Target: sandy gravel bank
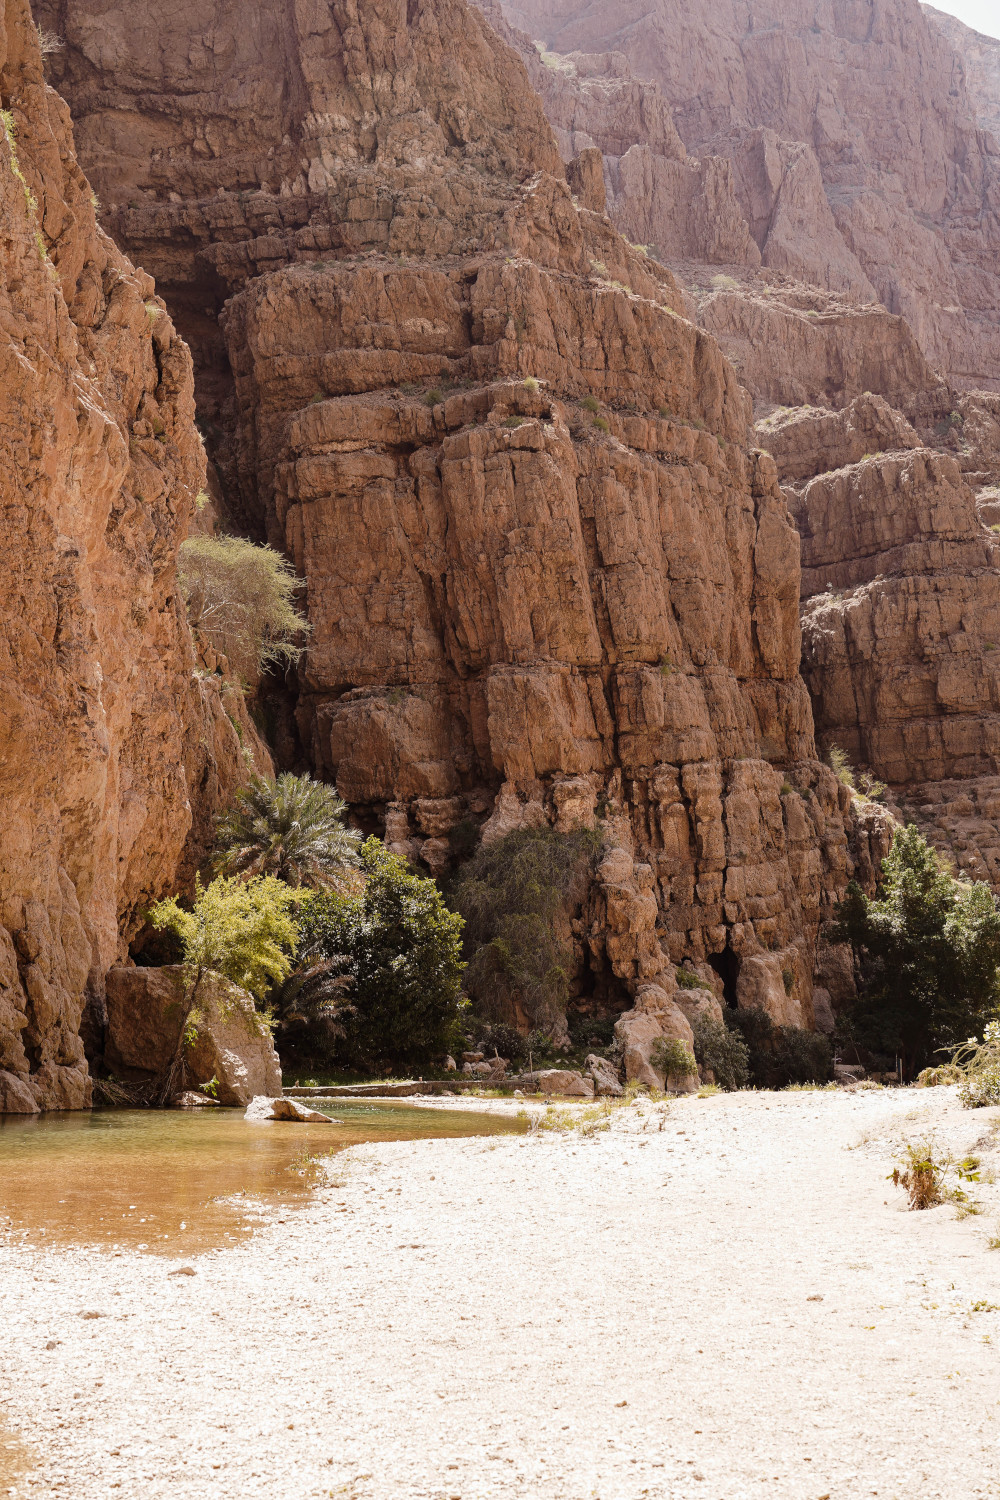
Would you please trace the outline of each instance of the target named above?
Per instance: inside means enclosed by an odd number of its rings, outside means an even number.
[[[606,1134],[380,1144],[342,1154],[310,1208],[268,1225],[246,1246],[197,1258],[194,1275],[171,1274],[179,1263],[150,1258],[0,1248],[0,1417],[34,1444],[41,1465],[10,1493],[89,1500],[339,1496],[365,1500],[638,1500],[638,1496],[789,1500],[996,1496],[1000,1490],[1000,1313],[975,1306],[1000,1303],[1000,1254],[987,1249],[1000,1204],[996,1186],[974,1188],[986,1212],[957,1223],[953,1206],[913,1215],[887,1180],[896,1139],[927,1134],[1000,1163],[994,1111],[963,1112],[945,1090],[724,1096],[628,1110]]]

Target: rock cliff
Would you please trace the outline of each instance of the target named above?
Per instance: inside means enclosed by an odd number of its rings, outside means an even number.
[[[603,970],[634,1003],[636,1032],[690,1039],[689,1017],[677,1000],[672,966],[684,960],[714,995],[767,1006],[779,1021],[810,1024],[817,928],[854,866],[870,871],[882,838],[875,826],[854,827],[849,795],[815,755],[810,707],[799,669],[799,543],[771,459],[747,446],[751,406],[714,339],[689,319],[695,305],[667,269],[619,236],[605,215],[601,165],[590,148],[577,152],[568,174],[523,62],[463,0],[328,0],[302,21],[298,7],[189,3],[152,18],[90,0],[42,0],[42,22],[66,40],[50,66],[73,103],[81,149],[115,235],[157,278],[195,352],[199,394],[232,513],[285,549],[306,579],[312,638],[298,678],[297,725],[308,759],[393,846],[443,873],[454,828],[471,817],[490,839],[515,826],[602,821],[609,841],[581,927],[593,983]],[[731,166],[691,167],[666,111],[643,88],[605,89],[591,91],[608,133],[640,117],[691,192],[691,224],[712,225],[712,202],[734,203]],[[891,378],[919,384],[926,366],[917,348],[910,364]],[[760,257],[750,232],[735,228],[740,254]]]
[[[82,1032],[101,1023],[105,972],[121,956],[147,905],[176,881],[220,799],[246,769],[233,719],[245,716],[239,700],[223,700],[223,678],[199,669],[177,591],[174,556],[204,474],[204,453],[194,428],[191,360],[149,276],[133,267],[96,224],[91,189],[74,156],[68,109],[44,81],[39,39],[25,0],[4,0],[0,30],[2,241],[0,256],[2,466],[0,638],[0,1110],[86,1107],[91,1096]]]
[[[1000,142],[1000,40],[994,35],[985,35],[966,25],[956,17],[923,3],[921,8],[933,31],[937,32],[956,56],[962,67],[968,96],[980,128],[989,131]]]
[[[995,382],[996,142],[989,132],[998,90],[997,45],[928,7],[886,1],[815,16],[791,9],[659,5],[637,9],[546,0],[507,5],[481,0],[485,14],[524,59],[575,178],[586,165],[591,199],[602,186],[608,211],[622,230],[676,269],[700,325],[715,334],[755,401],[757,441],[774,456],[803,544],[803,670],[814,703],[821,748],[839,745],[861,767],[888,781],[896,814],[915,820],[962,867],[998,882],[996,636],[998,585],[993,527],[1000,522],[1000,434],[995,394],[957,392],[953,383]],[[692,183],[715,182],[707,217]],[[964,320],[961,348],[943,334],[948,319]],[[922,146],[899,138],[920,117]],[[972,151],[977,189],[963,176]],[[885,97],[860,106],[876,87]]]
[[[967,67],[915,0],[858,0],[819,10],[806,0],[766,0],[751,7],[743,0],[690,4],[688,0],[512,0],[503,7],[508,21],[539,43],[568,72],[632,75],[660,93],[685,148],[699,159],[717,155],[732,165],[732,191],[764,266],[859,301],[875,300],[907,320],[927,360],[957,385],[996,387],[1000,352],[998,248],[1000,241],[1000,146],[980,124],[988,87],[967,81]],[[601,134],[601,115],[583,110],[574,119],[577,146],[593,118],[595,142],[609,159],[607,175],[615,185],[634,151],[648,225],[669,220],[675,172],[662,152],[663,131],[638,136],[623,158]]]

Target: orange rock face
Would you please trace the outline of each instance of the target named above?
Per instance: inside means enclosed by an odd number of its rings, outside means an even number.
[[[674,996],[673,964],[696,963],[731,996],[809,1025],[816,929],[851,869],[848,794],[815,756],[809,701],[799,671],[799,543],[769,458],[748,451],[750,404],[714,340],[685,316],[694,308],[670,273],[618,236],[605,216],[596,155],[579,149],[567,183],[556,144],[521,61],[462,0],[333,2],[306,28],[275,9],[190,2],[149,21],[84,0],[43,0],[42,18],[68,42],[51,66],[73,102],[82,149],[119,240],[156,274],[192,343],[230,509],[290,553],[307,582],[312,637],[300,673],[296,722],[309,760],[390,843],[438,874],[449,866],[451,829],[471,814],[489,839],[512,827],[602,821],[609,840],[586,911],[581,940],[668,1037],[690,1035]],[[640,87],[620,93],[599,86],[592,102],[610,130],[649,109],[660,161],[674,160],[690,190],[692,225],[732,190],[730,170],[689,168],[668,116]],[[736,235],[748,258],[757,253],[746,227]]]
[[[176,549],[204,473],[204,455],[194,427],[190,358],[148,276],[134,268],[96,225],[90,188],[75,160],[66,105],[44,83],[37,34],[25,0],[6,0],[0,32],[0,91],[10,110],[6,137],[0,136],[3,242],[0,256],[2,465],[0,639],[0,1110],[87,1106],[91,1087],[80,1030],[86,1009],[99,1021],[105,971],[117,960],[148,905],[177,879],[192,823],[204,834],[212,807],[246,771],[237,736],[222,701],[221,679],[200,678],[173,571]]]

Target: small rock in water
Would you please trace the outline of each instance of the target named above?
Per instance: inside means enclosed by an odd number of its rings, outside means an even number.
[[[186,1275],[191,1276],[196,1274],[195,1268],[191,1266],[186,1265],[172,1270],[167,1275]]]
[[[175,1096],[171,1101],[171,1107],[177,1109],[194,1109],[208,1107],[219,1107],[218,1101],[195,1091],[185,1091]]]
[[[297,1122],[336,1123],[331,1116],[309,1108],[293,1098],[271,1098],[267,1096],[257,1096],[251,1101],[246,1110],[244,1118],[249,1121],[272,1121],[285,1120]]]

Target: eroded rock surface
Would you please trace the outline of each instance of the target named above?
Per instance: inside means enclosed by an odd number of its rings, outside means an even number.
[[[656,173],[673,173],[690,206],[679,248],[716,232],[718,254],[761,258],[745,215],[739,220],[731,164],[692,165],[664,107],[645,86],[595,80],[585,118],[567,93],[560,137],[575,151],[568,175],[522,60],[461,0],[318,5],[307,27],[292,8],[186,3],[152,19],[85,0],[42,0],[42,20],[67,40],[51,67],[73,102],[82,149],[116,236],[157,276],[193,346],[229,510],[287,551],[307,581],[312,638],[300,674],[296,724],[308,759],[394,847],[442,874],[451,862],[451,831],[471,817],[489,838],[513,827],[601,822],[610,844],[576,934],[581,954],[660,1026],[691,1027],[672,1000],[674,963],[718,964],[720,985],[808,1025],[816,931],[851,870],[849,797],[815,755],[809,702],[799,673],[798,542],[770,459],[748,451],[749,403],[714,340],[687,318],[694,304],[667,270],[617,235],[605,214],[600,151],[614,147],[622,164],[610,198],[638,205]],[[896,383],[910,379],[908,362],[885,358]],[[925,381],[925,361],[914,345],[912,384]],[[641,131],[652,158],[629,157]]]
[[[110,969],[106,981],[108,1025],[104,1059],[117,1077],[136,1081],[165,1079],[178,1055],[183,1063],[175,1083],[199,1086],[216,1082],[218,1103],[229,1106],[246,1105],[258,1095],[281,1095],[281,1068],[269,1033],[258,1017],[249,994],[219,976],[204,972],[195,991],[185,971],[178,965],[145,968],[120,965]],[[189,1027],[190,1041],[181,1047],[182,1032]]]
[[[84,1108],[91,1094],[80,1023],[100,1029],[105,971],[119,958],[149,905],[189,869],[213,810],[247,772],[234,718],[256,742],[240,698],[219,675],[199,670],[175,580],[175,554],[204,475],[204,454],[195,429],[190,358],[149,276],[133,267],[96,224],[91,191],[74,155],[67,107],[43,80],[38,36],[25,0],[5,0],[0,31],[0,93],[9,113],[9,132],[0,138],[3,240],[0,256],[2,467],[0,624],[0,1070],[5,1078],[2,1108]]]
[[[857,0],[820,12],[805,0],[767,0],[751,9],[741,0],[620,4],[618,0],[508,0],[503,12],[516,29],[539,41],[565,72],[642,78],[673,111],[673,122],[686,149],[700,159],[713,154],[733,163],[733,191],[764,266],[863,303],[875,299],[906,319],[930,364],[958,384],[996,386],[1000,337],[997,247],[1000,242],[1000,154],[995,136],[981,129],[986,63],[974,62],[972,91],[953,45],[914,0]],[[645,178],[663,205],[647,212],[667,218],[673,178],[669,170]],[[577,137],[588,116],[584,89],[573,124]],[[660,132],[651,136],[647,149],[660,161]]]

